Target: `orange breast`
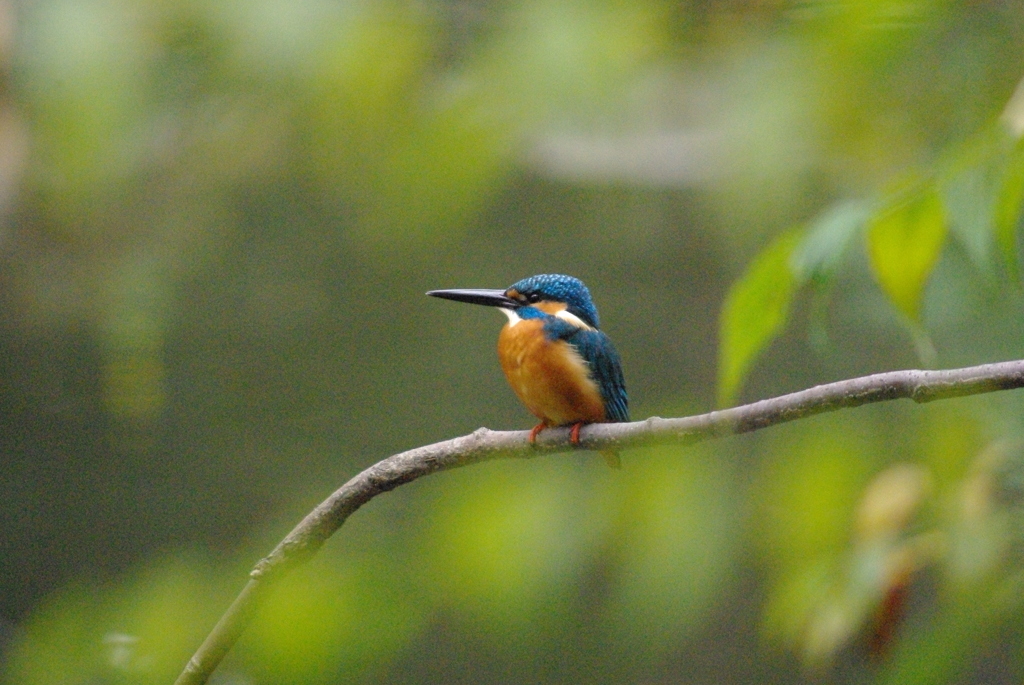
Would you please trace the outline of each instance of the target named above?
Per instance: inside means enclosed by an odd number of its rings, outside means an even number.
[[[543,332],[543,322],[537,319],[527,319],[505,326],[499,335],[498,352],[502,368],[515,393],[531,412],[549,426],[564,425],[579,422],[599,422],[605,419],[604,404],[597,385],[591,377],[587,364],[571,345],[563,341],[548,341]]]

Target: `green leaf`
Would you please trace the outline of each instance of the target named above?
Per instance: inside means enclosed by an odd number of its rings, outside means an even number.
[[[990,165],[980,165],[964,169],[942,184],[942,200],[948,215],[951,238],[959,243],[980,273],[987,276],[991,271],[992,264],[995,189]]]
[[[1020,141],[1010,156],[1001,187],[996,198],[994,223],[995,241],[1003,257],[1004,263],[1012,278],[1020,280],[1020,269],[1017,242],[1017,228],[1024,199],[1024,141]]]
[[[847,248],[854,234],[862,228],[869,215],[867,202],[846,200],[832,205],[812,221],[807,230],[806,236],[794,252],[791,264],[800,281],[829,281],[834,275],[846,253]]]
[[[787,322],[790,307],[798,282],[791,266],[791,259],[804,233],[794,230],[785,233],[772,242],[750,265],[744,276],[734,283],[726,298],[720,320],[719,378],[719,406],[726,406],[732,403],[753,361],[774,338]]]
[[[994,122],[949,151],[937,166],[936,184],[947,214],[950,235],[963,249],[981,276],[990,282],[994,274],[996,199],[1004,179],[1008,159],[1015,142],[1002,122]]]
[[[921,303],[925,284],[936,264],[947,235],[946,213],[938,193],[931,184],[924,189],[899,198],[869,220],[867,236],[867,251],[876,280],[895,306],[914,323],[919,323]]]

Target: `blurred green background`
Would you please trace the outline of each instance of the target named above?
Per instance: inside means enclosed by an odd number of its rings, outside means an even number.
[[[624,363],[633,417],[685,415],[856,375],[923,365],[949,367],[1024,357],[1024,301],[1016,277],[1016,232],[1024,183],[1024,103],[1012,99],[1024,71],[1024,4],[1006,0],[682,0],[333,2],[316,0],[0,0],[0,680],[11,683],[169,683],[240,588],[250,567],[319,500],[360,470],[392,453],[477,429],[527,429],[533,422],[506,386],[493,351],[501,316],[423,297],[428,288],[502,287],[536,272],[572,273],[587,282]],[[317,559],[275,594],[215,677],[221,683],[478,683],[1021,682],[1024,459],[1019,443],[1024,397],[1008,393],[927,405],[873,406],[695,447],[628,451],[620,473],[589,452],[483,465],[409,484],[361,509]]]

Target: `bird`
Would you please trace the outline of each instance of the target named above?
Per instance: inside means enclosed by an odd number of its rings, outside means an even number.
[[[588,288],[578,278],[560,274],[538,274],[518,281],[505,289],[449,289],[428,291],[428,296],[498,308],[508,319],[498,337],[498,357],[506,378],[519,399],[540,422],[531,430],[529,440],[533,445],[539,432],[548,427],[571,426],[570,442],[578,445],[581,426],[591,423],[629,421],[628,400],[620,358],[610,339],[599,327],[599,317]],[[621,461],[617,452],[605,450],[601,453],[612,468],[621,468]]]

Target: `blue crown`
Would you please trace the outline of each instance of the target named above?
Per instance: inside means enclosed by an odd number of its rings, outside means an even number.
[[[565,303],[569,312],[594,328],[599,328],[598,314],[587,288],[583,282],[574,277],[558,274],[540,274],[520,280],[508,288],[505,293],[515,291],[529,303],[540,301],[549,301]]]

